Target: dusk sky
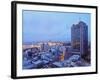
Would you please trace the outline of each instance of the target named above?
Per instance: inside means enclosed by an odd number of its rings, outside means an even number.
[[[31,11],[23,10],[23,33],[22,31],[23,37],[23,42],[27,42],[40,41],[71,41],[71,28],[73,24],[78,24],[79,21],[81,21],[85,22],[88,26],[88,36],[90,40],[90,28],[91,24],[90,26],[91,22],[90,24],[91,16],[91,14],[87,13],[69,13],[65,12],[67,13],[63,12],[49,12]]]

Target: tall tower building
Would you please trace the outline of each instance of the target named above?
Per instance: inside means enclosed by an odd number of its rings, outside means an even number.
[[[79,53],[80,55],[87,54],[88,50],[88,26],[86,25],[87,24],[82,21],[81,21],[77,24],[73,24],[71,28],[71,40],[72,52],[75,53]]]

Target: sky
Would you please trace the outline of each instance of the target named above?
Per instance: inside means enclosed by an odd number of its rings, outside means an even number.
[[[73,24],[78,24],[80,20],[81,21],[82,21],[86,23],[88,27],[88,36],[90,40],[90,28],[91,24],[90,26],[91,22],[90,24],[91,16],[91,14],[87,13],[77,13],[61,12],[54,12],[38,11],[33,11],[23,10],[22,18],[23,20],[23,24],[22,22],[23,28],[22,34],[23,38],[23,42],[27,43],[25,42],[41,41],[71,41],[71,28]]]

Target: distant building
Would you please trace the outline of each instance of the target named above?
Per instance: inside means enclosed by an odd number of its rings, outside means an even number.
[[[75,53],[73,52],[78,53],[81,55],[86,54],[88,50],[88,26],[86,25],[87,24],[81,21],[77,24],[73,24],[71,28],[71,40],[72,52]]]
[[[49,46],[48,43],[44,43],[42,44],[41,45],[41,51],[48,51],[49,50]]]
[[[66,50],[65,46],[61,46],[63,47],[60,47],[60,51],[62,52],[60,56],[60,61],[64,61],[65,56],[66,52]]]

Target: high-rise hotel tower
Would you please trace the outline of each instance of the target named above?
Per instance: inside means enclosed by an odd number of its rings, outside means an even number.
[[[72,52],[77,54],[78,52],[80,55],[87,54],[88,50],[88,26],[86,25],[87,24],[82,21],[81,21],[77,24],[73,24],[71,28],[71,40]]]

